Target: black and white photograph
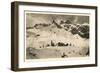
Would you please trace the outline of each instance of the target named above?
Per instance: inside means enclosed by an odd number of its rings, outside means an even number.
[[[88,67],[97,66],[97,7],[95,6],[74,5],[66,4],[60,4],[44,3],[24,2],[13,2],[11,5],[11,22],[11,43],[11,69],[15,71],[37,70],[52,69],[68,68],[83,67]]]
[[[90,50],[89,45],[89,31],[90,25],[89,20],[89,15],[80,15],[68,13],[60,14],[52,13],[54,14],[47,14],[31,13],[33,12],[29,13],[27,13],[29,12],[25,13],[26,18],[25,22],[26,21],[26,37],[25,35],[26,39],[26,59],[40,59],[57,58],[62,58],[79,57],[88,57],[89,55]]]

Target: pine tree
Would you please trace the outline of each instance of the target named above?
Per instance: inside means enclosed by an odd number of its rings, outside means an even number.
[[[51,46],[55,46],[53,41],[51,39]]]

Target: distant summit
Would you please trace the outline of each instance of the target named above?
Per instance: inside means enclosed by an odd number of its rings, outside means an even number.
[[[64,29],[65,31],[69,31],[70,32],[74,35],[75,34],[77,34],[83,38],[84,38],[88,39],[89,37],[89,24],[88,23],[82,24],[72,24],[74,23],[69,20],[63,21],[61,20],[59,25],[56,21],[57,20],[53,20],[52,23],[42,23],[36,24],[32,27],[28,27],[28,28],[33,29],[33,28],[37,29],[41,29],[39,30],[47,28],[48,30],[52,30],[53,28],[60,29]]]

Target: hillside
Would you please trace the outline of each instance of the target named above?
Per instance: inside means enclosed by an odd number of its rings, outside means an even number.
[[[83,21],[79,22],[78,21],[78,20],[81,16],[80,15],[78,19],[77,17],[77,20],[76,20],[70,17],[74,17],[72,16],[60,16],[54,15],[56,16],[44,15],[45,16],[41,15],[37,15],[37,17],[33,14],[34,15],[30,14],[32,15],[27,15],[26,24],[26,45],[27,49],[26,47],[27,53],[26,57],[27,59],[42,58],[56,58],[60,57],[60,58],[64,56],[65,57],[75,57],[73,56],[78,57],[78,56],[80,57],[89,55],[89,27],[89,23],[86,23],[87,21],[83,23]],[[85,18],[87,17],[83,17],[83,19]],[[75,16],[74,18],[76,18]],[[80,23],[82,24],[79,24]]]

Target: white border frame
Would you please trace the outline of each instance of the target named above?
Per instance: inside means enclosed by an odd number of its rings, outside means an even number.
[[[19,18],[19,52],[18,50],[19,54],[18,56],[19,60],[19,68],[28,68],[43,67],[58,66],[69,65],[67,66],[74,65],[78,65],[91,64],[95,64],[95,10],[93,9],[87,9],[75,8],[71,8],[67,7],[69,8],[65,7],[67,8],[59,7],[55,7],[39,6],[33,6],[35,5],[31,6],[19,5],[19,13],[18,11],[19,15],[18,14]],[[78,58],[72,58],[64,59],[57,61],[59,60],[51,60],[53,61],[49,60],[51,61],[45,60],[47,59],[40,61],[42,60],[36,60],[28,62],[25,62],[24,59],[24,48],[25,50],[24,45],[24,41],[23,43],[24,39],[24,33],[22,32],[26,32],[24,30],[24,10],[28,10],[37,11],[37,12],[40,11],[49,11],[60,12],[64,11],[62,12],[70,12],[79,13],[83,13],[90,14],[90,25],[91,23],[90,28],[90,46],[91,44],[90,49],[91,47],[90,52],[90,57]]]

